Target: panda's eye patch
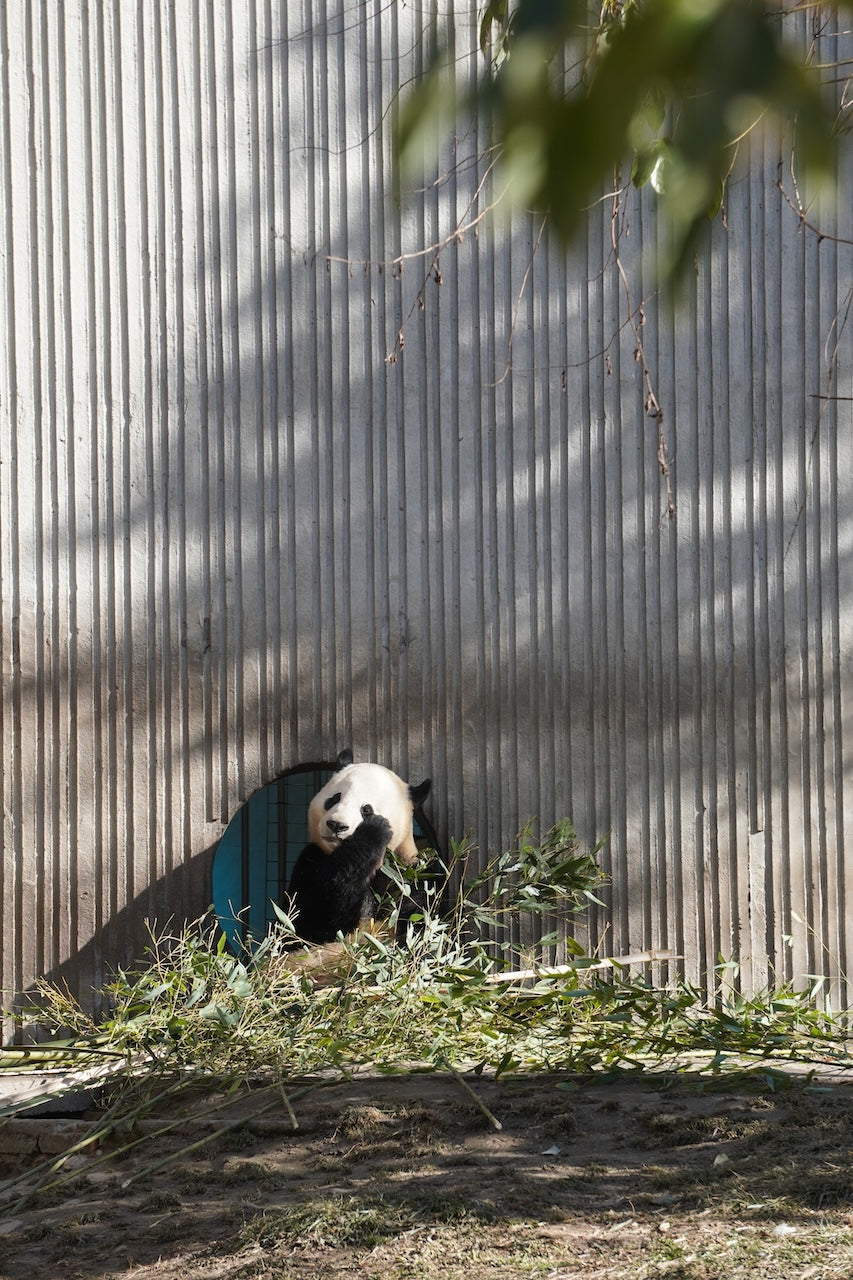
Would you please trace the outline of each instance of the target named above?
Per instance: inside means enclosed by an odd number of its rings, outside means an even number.
[[[328,811],[330,810],[340,803],[341,797],[341,793],[336,793],[328,798],[324,803],[324,810]]]
[[[361,814],[362,818],[368,818],[374,814],[373,806],[369,804],[366,804],[361,807]]]

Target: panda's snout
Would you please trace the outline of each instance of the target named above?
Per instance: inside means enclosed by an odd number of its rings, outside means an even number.
[[[326,822],[326,826],[333,836],[339,836],[348,829],[346,824],[330,818]]]

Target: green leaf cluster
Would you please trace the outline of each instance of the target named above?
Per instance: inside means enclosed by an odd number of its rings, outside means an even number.
[[[438,876],[391,866],[387,927],[365,930],[325,948],[300,949],[297,920],[287,915],[246,955],[231,955],[215,920],[201,921],[175,933],[152,929],[145,962],[137,972],[120,971],[108,988],[111,1014],[96,1027],[65,990],[42,985],[38,1009],[26,1015],[71,1036],[76,1050],[124,1055],[130,1075],[175,1073],[188,1079],[290,1079],[369,1066],[377,1070],[442,1069],[454,1063],[495,1071],[615,1069],[704,1057],[715,1071],[729,1059],[816,1056],[849,1061],[844,1020],[819,1008],[819,983],[803,994],[787,986],[753,997],[739,993],[737,967],[721,966],[713,999],[673,973],[662,974],[652,956],[605,961],[585,952],[570,935],[571,921],[593,900],[603,881],[594,851],[581,848],[569,822],[561,822],[537,840],[529,823],[514,847],[468,878],[464,873],[472,850],[463,842]],[[536,920],[538,945],[519,956],[519,921]],[[545,949],[560,938],[569,961],[547,968]],[[396,940],[405,920],[405,943]],[[528,968],[512,969],[521,958]]]
[[[508,196],[515,205],[544,211],[565,241],[573,237],[591,204],[625,171],[637,186],[652,183],[670,230],[671,254],[663,269],[674,270],[682,263],[704,221],[718,212],[739,141],[764,116],[792,132],[798,163],[815,176],[831,172],[835,144],[833,114],[822,96],[817,72],[807,66],[805,50],[789,44],[784,30],[791,20],[757,0],[609,0],[593,10],[579,0],[490,0],[481,11],[480,45],[490,70],[465,100],[465,108],[488,123],[492,144],[499,149]],[[430,98],[412,97],[401,118],[400,148],[409,157],[413,135],[433,118]],[[436,67],[445,66],[438,57],[427,79],[440,83]]]

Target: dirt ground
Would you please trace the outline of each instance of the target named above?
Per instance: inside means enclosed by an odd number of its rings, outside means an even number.
[[[370,1076],[332,1085],[319,1083],[292,1100],[298,1129],[281,1104],[258,1116],[261,1095],[248,1091],[205,1120],[177,1114],[182,1124],[120,1156],[102,1148],[72,1158],[73,1182],[21,1203],[21,1187],[0,1197],[0,1277],[4,1280],[228,1280],[360,1277],[364,1280],[539,1278],[550,1280],[741,1280],[849,1280],[853,1275],[853,1081],[783,1076],[770,1081],[759,1075],[714,1081],[698,1076],[518,1077],[495,1080],[467,1077],[478,1103],[452,1075]],[[1,1156],[0,1173],[7,1179],[22,1172],[29,1157]],[[196,1115],[211,1098],[182,1103]],[[227,1123],[235,1126],[192,1148]]]

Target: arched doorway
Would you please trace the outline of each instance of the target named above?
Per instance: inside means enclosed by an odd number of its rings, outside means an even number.
[[[271,903],[283,901],[293,864],[307,841],[307,811],[311,799],[333,773],[336,765],[329,763],[299,765],[258,790],[233,816],[219,842],[214,856],[212,876],[212,901],[218,920],[232,948],[238,951],[248,938],[261,939],[277,919]],[[421,810],[417,809],[414,816],[414,835],[419,844],[437,849],[435,832]]]

